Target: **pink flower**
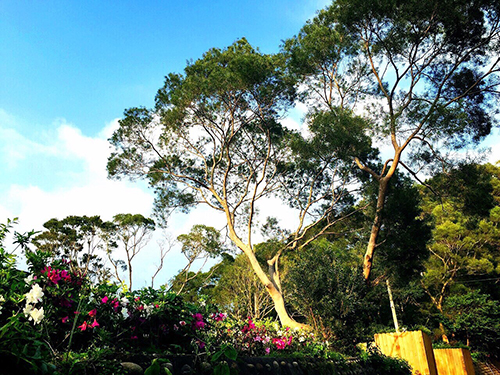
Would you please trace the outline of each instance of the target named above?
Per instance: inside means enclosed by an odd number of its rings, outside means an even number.
[[[42,274],[46,274],[48,280],[55,284],[59,283],[58,282],[61,278],[59,274],[59,270],[53,269],[52,270],[51,266],[47,266],[49,267],[45,267],[41,272]]]
[[[133,340],[138,339],[138,337],[134,335],[135,336],[131,336],[132,341]]]
[[[67,298],[66,300],[65,298],[61,300],[60,305],[63,307],[71,307],[72,303]]]
[[[95,328],[100,326],[99,324],[96,320],[95,318],[94,321],[90,326],[93,328]]]
[[[192,316],[195,320],[202,321],[203,321],[203,317],[201,313],[195,313],[197,314],[193,314]]]
[[[66,316],[61,319],[62,323],[67,323],[69,320],[69,318],[70,317]]]
[[[104,296],[101,301],[102,304],[106,304],[108,301],[108,297],[106,296]]]
[[[196,341],[200,349],[203,349],[205,347],[205,343],[203,341],[199,340]]]
[[[159,305],[157,304],[155,304],[155,308],[159,308]]]
[[[265,349],[266,354],[269,354],[270,353],[270,349],[271,348],[267,347]]]
[[[87,314],[91,317],[95,317],[97,313],[97,311],[98,310],[94,309],[92,310]]]
[[[252,318],[249,318],[249,322],[248,325],[249,329],[254,329],[255,327],[255,325],[251,319]]]
[[[182,326],[185,326],[186,324],[186,322],[185,321],[181,321],[178,323]]]
[[[81,325],[77,327],[81,329],[81,331],[85,331],[88,327],[88,325],[87,321],[83,321],[85,322]]]
[[[194,314],[192,316],[195,320],[193,323],[193,329],[195,330],[199,330],[204,328],[205,326],[205,321],[204,323],[202,314],[198,313]]]
[[[211,316],[211,318],[218,322],[221,321],[223,321],[227,316],[227,314],[221,313],[213,313]]]
[[[248,325],[246,325],[241,329],[242,333],[246,333],[250,331],[255,328],[255,325],[250,317],[248,319]]]
[[[201,321],[195,321],[193,324],[193,329],[195,330],[199,330],[204,328],[205,326],[205,322]]]
[[[135,297],[134,301],[138,302],[139,300],[140,302],[140,297]]]
[[[255,336],[257,337],[254,337],[254,341],[257,342],[261,342],[262,340],[263,339],[259,336]]]
[[[144,310],[144,307],[145,306],[141,305],[137,307],[137,310],[141,311]]]
[[[66,281],[71,281],[71,276],[66,270],[61,270],[60,273],[61,280],[62,279]]]
[[[115,312],[116,312],[119,306],[119,302],[116,298],[111,301],[111,305],[113,306]]]

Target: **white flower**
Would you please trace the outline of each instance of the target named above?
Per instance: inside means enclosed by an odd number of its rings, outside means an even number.
[[[129,300],[125,297],[121,298],[121,305],[123,306],[127,306],[129,304]]]
[[[27,303],[31,303],[35,304],[42,301],[42,298],[44,294],[41,287],[37,284],[34,284],[31,289],[29,293],[25,294]]]
[[[306,339],[302,336],[299,337],[299,342],[304,342],[305,340]]]
[[[24,280],[26,284],[30,284],[31,282],[34,278],[34,276],[33,275],[29,275],[29,276],[24,279]]]
[[[34,308],[30,313],[30,314],[29,320],[31,321],[32,319],[35,325],[39,323],[43,319],[44,315],[44,311],[42,306],[40,309]]]
[[[0,296],[0,302],[5,302],[5,298],[1,295]]]
[[[154,306],[152,305],[146,305],[144,308],[144,310],[146,314],[146,316],[149,316],[154,309]]]
[[[28,316],[30,314],[33,309],[33,305],[32,305],[28,303],[26,303],[26,305],[24,309],[23,310],[23,314],[24,312],[25,316]]]
[[[277,335],[282,336],[283,336],[283,331],[279,330],[278,332],[277,330]]]

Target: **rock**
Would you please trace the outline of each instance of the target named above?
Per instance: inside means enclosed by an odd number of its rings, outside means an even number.
[[[256,368],[259,372],[260,374],[264,368],[262,364],[261,363],[257,363],[256,366]],[[270,366],[269,367],[270,369]]]
[[[190,366],[186,364],[181,368],[181,373],[184,374],[191,374],[192,372],[192,370]]]
[[[172,374],[173,372],[173,367],[172,363],[168,362],[163,364],[162,363],[162,367],[168,369]]]
[[[296,368],[300,367],[299,366],[298,362],[294,362],[296,361],[292,362],[292,365]]]
[[[287,365],[285,361],[281,361],[280,365],[281,363],[281,366],[285,367]]]
[[[122,362],[121,365],[125,370],[128,375],[142,375],[144,371],[143,371],[142,367],[135,363],[131,362]]]
[[[206,362],[202,362],[200,365],[200,367],[203,373],[204,372],[208,372],[206,373],[210,372],[210,371],[212,367],[210,363]]]
[[[249,363],[248,365],[247,363],[247,368],[252,369],[253,370],[255,366],[253,364]]]
[[[277,361],[273,361],[272,366],[273,364],[274,369],[277,370],[279,369],[279,365]]]

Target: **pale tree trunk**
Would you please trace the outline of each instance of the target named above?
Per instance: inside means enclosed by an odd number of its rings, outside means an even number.
[[[283,295],[281,291],[280,285],[275,273],[274,264],[270,265],[271,273],[271,278],[264,272],[256,257],[252,248],[241,240],[230,226],[229,231],[230,232],[229,236],[234,243],[245,253],[253,270],[260,281],[265,287],[273,302],[275,310],[283,327],[287,326],[291,328],[306,328],[309,326],[298,322],[291,318],[285,306]]]

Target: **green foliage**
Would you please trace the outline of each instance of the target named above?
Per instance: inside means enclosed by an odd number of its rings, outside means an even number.
[[[168,368],[160,366],[163,363],[169,362],[167,360],[157,359],[153,359],[152,364],[145,370],[144,375],[162,375],[160,374],[172,375],[172,374]]]
[[[223,249],[220,238],[220,232],[215,229],[215,228],[199,224],[193,226],[189,234],[182,234],[177,237],[177,239],[181,244],[181,252],[189,259],[196,259],[205,254],[210,257],[214,258],[220,255]]]
[[[374,375],[382,374],[395,375],[411,374],[412,372],[411,366],[405,361],[399,358],[385,356],[376,350],[372,350],[361,355],[363,365],[367,370],[366,374],[369,375],[373,374]]]
[[[357,259],[351,254],[347,253],[341,244],[327,242],[323,240],[316,242],[296,256],[291,265],[287,280],[290,289],[294,293],[290,296],[294,307],[297,311],[307,317],[308,322],[319,332],[327,338],[337,350],[350,352],[355,351],[355,345],[366,340],[368,331],[365,320],[370,313],[369,305],[365,303],[367,288],[362,278],[360,269],[357,265]],[[314,270],[314,272],[308,272],[304,270]]]
[[[465,294],[457,294],[449,296],[446,300],[444,308],[446,318],[445,323],[449,331],[454,333],[454,339],[458,340],[471,346],[476,350],[486,352],[495,355],[500,354],[499,348],[500,346],[500,305],[499,301],[492,300],[489,295],[482,294],[476,290]]]

